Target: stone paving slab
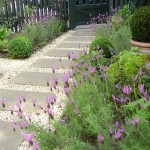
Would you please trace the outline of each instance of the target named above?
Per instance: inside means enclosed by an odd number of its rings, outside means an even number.
[[[14,84],[28,85],[37,86],[47,86],[47,81],[48,79],[50,83],[52,83],[54,78],[60,78],[62,74],[60,73],[55,74],[51,73],[37,72],[21,72],[21,73],[11,80],[10,79],[9,83]]]
[[[12,129],[11,128],[11,124],[9,122],[1,121],[0,122],[0,150],[16,150],[19,146],[23,140],[22,139],[20,134],[20,130],[19,130],[14,133]]]
[[[2,78],[3,74],[1,72],[0,75],[0,80]]]
[[[59,48],[76,48],[83,49],[83,48],[88,46],[90,44],[88,43],[78,43],[66,42],[62,42],[64,43],[60,43],[60,44],[56,46]]]
[[[26,91],[12,90],[0,89],[0,97],[2,98],[6,98],[6,103],[5,101],[6,106],[7,107],[3,108],[0,106],[1,109],[4,110],[9,110],[10,106],[15,105],[18,99],[18,97],[22,96],[20,97],[25,97],[26,101],[26,103],[24,103],[23,102],[22,107],[25,112],[35,112],[35,110],[32,105],[32,100],[35,99],[36,99],[38,104],[43,105],[41,106],[45,105],[44,100],[45,102],[45,99],[51,95],[51,92],[46,93],[42,92]]]
[[[82,30],[84,31],[80,30],[75,32],[71,35],[74,36],[84,36],[82,37],[87,36],[95,36],[95,32],[94,32],[90,30]]]
[[[83,37],[85,38],[81,37],[79,37],[73,36],[75,37],[71,36],[73,37],[69,37],[64,40],[65,41],[69,41],[82,42],[89,42],[87,43],[91,42],[91,40],[95,37]]]
[[[38,68],[49,68],[49,69],[53,67],[61,69],[65,68],[63,69],[68,69],[70,67],[71,63],[71,61],[69,60],[61,60],[61,61],[58,59],[38,59],[36,62],[31,65],[31,67]]]
[[[55,50],[48,51],[46,54],[46,56],[59,57],[67,57],[68,52],[69,53],[73,53],[73,55],[78,56],[84,51],[82,50],[67,50],[53,49]]]

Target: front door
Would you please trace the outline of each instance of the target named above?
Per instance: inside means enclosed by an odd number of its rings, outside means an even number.
[[[90,20],[91,16],[98,16],[99,14],[103,14],[109,11],[109,0],[70,0],[69,3],[69,9],[70,23],[70,27],[73,28],[77,26],[78,25],[83,25],[87,24]]]

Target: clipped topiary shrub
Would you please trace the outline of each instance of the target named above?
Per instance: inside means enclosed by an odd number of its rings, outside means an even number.
[[[141,42],[150,42],[150,6],[144,6],[136,10],[132,17],[130,21],[130,26],[133,40]]]
[[[104,37],[100,38],[97,38],[92,41],[89,48],[90,53],[95,52],[93,51],[98,51],[103,50],[103,54],[106,58],[110,58],[112,55],[112,48],[113,50],[112,46],[113,47],[109,39]]]
[[[16,59],[17,58],[26,58],[30,56],[32,54],[33,50],[32,44],[30,40],[26,37],[22,36],[18,36],[16,37],[12,40],[9,42],[8,48],[8,52],[11,57]]]

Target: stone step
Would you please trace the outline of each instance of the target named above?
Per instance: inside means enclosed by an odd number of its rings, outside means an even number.
[[[74,49],[72,48],[76,49],[78,49],[76,48],[82,49],[88,46],[90,44],[88,43],[78,43],[68,42],[64,42],[57,45],[58,48],[67,48]]]
[[[37,72],[22,72],[19,74],[11,80],[10,79],[9,83],[14,84],[25,85],[40,86],[47,86],[47,82],[48,80],[51,84],[53,82],[54,78],[59,78],[57,79],[61,78],[62,73],[61,75],[61,73],[54,73],[56,74],[51,73]]]
[[[90,30],[84,30],[86,31],[82,30],[84,31],[80,30],[75,32],[71,35],[74,36],[83,36],[84,39],[84,36],[93,36],[91,37],[95,36],[95,32],[94,32]]]
[[[54,57],[67,57],[68,52],[69,53],[73,53],[73,55],[78,56],[84,51],[82,50],[65,50],[56,49],[48,51],[45,55],[47,56]]]
[[[22,109],[26,112],[36,112],[35,108],[32,105],[32,100],[35,99],[36,99],[38,104],[44,106],[45,106],[45,99],[51,95],[52,93],[50,92],[46,93],[42,92],[26,91],[13,90],[1,89],[0,90],[0,98],[6,98],[5,104],[6,104],[5,108],[2,108],[2,106],[0,106],[1,109],[4,110],[9,110],[10,106],[11,106],[17,103],[18,97],[25,97],[26,101],[26,103],[22,103]]]
[[[21,137],[20,132],[20,131],[18,128],[17,130],[14,134],[14,132],[11,128],[11,124],[9,122],[1,121],[0,122],[0,150],[17,150],[17,149],[23,140]]]
[[[87,42],[87,43],[91,42],[94,37],[83,37],[85,38],[81,37],[77,37],[75,36],[73,37],[69,37],[64,40],[65,41],[70,41],[75,42],[73,41],[78,42],[80,43],[81,42]]]
[[[31,67],[38,68],[52,68],[53,67],[61,69],[66,69],[70,67],[71,65],[71,61],[69,60],[61,60],[61,61],[58,59],[38,59],[36,62],[31,65]]]

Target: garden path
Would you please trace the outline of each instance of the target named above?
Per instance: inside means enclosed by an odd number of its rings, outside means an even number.
[[[4,71],[4,75],[0,79],[0,98],[6,98],[6,107],[4,108],[1,107],[0,114],[0,150],[25,150],[26,147],[20,146],[22,139],[20,135],[18,130],[16,135],[10,127],[10,122],[14,120],[13,116],[10,115],[9,109],[12,105],[16,103],[19,96],[25,97],[26,101],[26,104],[23,104],[23,110],[28,113],[36,113],[36,110],[32,106],[32,100],[35,99],[37,100],[38,104],[43,105],[45,100],[51,93],[49,87],[47,86],[47,82],[51,83],[55,77],[60,78],[63,73],[70,69],[71,61],[67,57],[67,52],[72,52],[76,55],[79,55],[83,51],[83,47],[86,47],[90,43],[94,36],[94,32],[90,29],[78,28],[76,30],[68,32],[46,46],[40,51],[36,52],[32,57],[26,60],[15,60],[13,61],[8,59],[9,65],[5,67],[8,69]],[[56,90],[56,95],[59,102],[61,102],[65,98],[65,94],[59,94]],[[59,117],[61,112],[62,108],[60,103],[58,103],[55,110]],[[56,75],[53,74],[50,68],[56,67]],[[17,66],[16,64],[20,64]],[[1,65],[1,59],[0,62]]]

